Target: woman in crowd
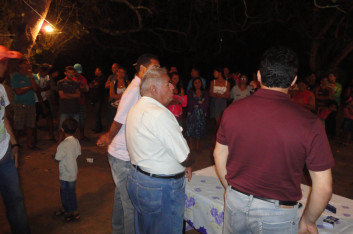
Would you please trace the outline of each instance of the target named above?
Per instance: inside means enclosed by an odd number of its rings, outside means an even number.
[[[234,100],[231,102],[235,102],[240,100],[246,97],[251,95],[251,92],[254,88],[250,85],[247,84],[248,80],[246,75],[241,75],[240,79],[239,80],[239,84],[233,87],[231,91],[230,98],[230,99]]]
[[[206,122],[206,116],[209,104],[209,97],[208,93],[203,89],[202,82],[200,78],[194,78],[192,85],[192,89],[188,93],[187,119],[186,128],[186,136],[189,137],[189,145],[190,149],[194,149],[199,150],[200,146],[200,138],[205,134]],[[195,148],[194,146],[195,143]]]
[[[172,85],[174,86],[173,93],[173,99],[170,104],[167,108],[173,113],[177,120],[180,126],[182,126],[182,119],[183,107],[186,107],[187,103],[187,97],[185,94],[184,90],[180,81],[178,73],[174,72],[173,71],[170,75]]]
[[[297,91],[293,93],[292,99],[294,102],[295,103],[311,111],[315,111],[315,97],[313,93],[307,89],[308,87],[307,83],[305,81],[301,80],[298,83],[298,89]]]
[[[216,124],[217,130],[220,124],[221,116],[227,105],[227,100],[229,99],[230,93],[230,86],[229,82],[226,81],[223,75],[222,70],[221,68],[216,68],[213,73],[214,79],[215,80],[211,81],[209,93],[212,98],[211,100],[210,113],[210,117],[215,119],[216,120]]]
[[[126,71],[124,67],[119,66],[116,73],[117,79],[111,82],[110,81],[109,97],[108,118],[108,126],[110,126],[111,125],[113,121],[120,101],[123,93],[126,89],[128,85],[126,78],[125,80],[126,75]]]

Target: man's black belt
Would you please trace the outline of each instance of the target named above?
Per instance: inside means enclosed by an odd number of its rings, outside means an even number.
[[[142,170],[139,166],[135,165],[132,164],[132,166],[136,168],[137,170],[143,174],[153,177],[157,178],[168,179],[177,179],[181,178],[185,176],[185,171],[177,174],[168,176],[169,175],[159,175],[146,172]]]
[[[279,203],[279,205],[290,206],[294,206],[298,204],[297,201],[278,201]],[[278,200],[270,199],[269,199],[253,195],[254,198],[262,200],[267,202],[274,203]],[[244,192],[240,191],[232,186],[231,185],[231,189],[232,189],[236,191],[245,195],[250,196],[251,194]]]

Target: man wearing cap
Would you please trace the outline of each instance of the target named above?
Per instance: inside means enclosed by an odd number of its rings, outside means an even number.
[[[224,233],[318,233],[315,222],[324,210],[332,194],[332,180],[331,169],[334,164],[332,153],[322,123],[315,115],[293,103],[288,95],[288,88],[296,82],[298,61],[296,54],[287,47],[274,47],[265,52],[260,63],[260,68],[257,74],[261,87],[256,93],[229,106],[223,114],[220,126],[218,130],[216,146],[214,152],[215,162],[222,184],[226,188],[224,222]],[[298,202],[302,196],[300,184],[303,170],[305,163],[309,170],[312,181],[312,190],[302,216],[298,225]]]
[[[14,74],[11,79],[11,83],[13,90],[15,94],[14,99],[14,132],[18,142],[20,131],[26,129],[27,141],[27,147],[31,149],[36,149],[33,137],[34,136],[35,120],[36,115],[35,102],[35,94],[38,90],[37,79],[36,75],[32,73],[32,64],[28,59],[22,58],[19,63],[20,72]]]
[[[53,126],[53,120],[50,106],[49,101],[47,95],[47,91],[51,89],[50,84],[50,80],[49,73],[51,66],[52,65],[46,64],[42,64],[39,68],[39,73],[37,74],[38,80],[38,90],[35,96],[36,104],[36,121],[37,123],[41,116],[46,119],[49,136],[51,140],[55,140]],[[35,129],[35,141],[37,141],[37,129]]]
[[[79,83],[80,85],[80,92],[81,94],[79,100],[78,99],[79,105],[79,126],[80,136],[80,140],[88,140],[88,139],[84,134],[84,130],[86,119],[86,112],[85,95],[89,90],[89,86],[87,82],[87,79],[82,75],[83,71],[82,65],[80,64],[75,64],[74,67],[75,71],[75,75],[73,80]]]
[[[126,144],[125,133],[125,126],[128,110],[141,98],[140,93],[140,85],[142,77],[147,70],[149,68],[154,65],[159,66],[158,58],[154,55],[150,54],[143,54],[138,59],[136,65],[137,73],[124,93],[122,97],[115,117],[109,131],[98,139],[97,144],[100,147],[108,147],[108,157],[111,168],[112,175],[116,186],[114,197],[114,203],[112,219],[112,223],[113,233],[134,233],[134,209],[128,194],[126,185],[129,172],[131,166],[130,159]]]
[[[18,166],[19,145],[14,135],[10,124],[5,114],[5,108],[9,103],[5,90],[2,84],[0,84],[0,192],[5,205],[7,218],[11,227],[12,233],[30,233],[30,232],[25,209],[22,192],[20,186],[19,179],[16,167]],[[7,68],[8,58],[21,58],[21,53],[14,51],[10,51],[5,47],[0,45],[0,77],[2,78]]]
[[[173,99],[173,91],[174,87],[171,83],[166,71],[161,68],[151,67],[143,76],[141,84],[141,93],[142,97],[130,110],[127,117],[126,126],[126,140],[133,168],[131,168],[127,186],[129,194],[135,209],[135,230],[137,234],[144,233],[165,234],[178,234],[182,233],[183,226],[185,195],[185,177],[191,178],[191,168],[184,168],[191,166],[193,159],[189,155],[190,151],[186,141],[182,134],[181,129],[174,115],[166,108]]]

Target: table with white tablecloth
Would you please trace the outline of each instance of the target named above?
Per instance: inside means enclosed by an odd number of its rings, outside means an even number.
[[[185,205],[185,209],[184,218],[188,226],[194,228],[202,233],[215,234],[222,233],[224,210],[224,189],[219,180],[214,166],[213,166],[194,172],[191,182],[186,182]],[[329,203],[338,209],[336,213],[333,213],[327,210],[321,215],[317,222],[319,233],[332,233],[353,234],[353,200],[337,195],[333,195]],[[333,229],[323,228],[323,219],[328,216],[333,216],[340,219]],[[311,188],[305,185],[301,185],[303,196],[299,202],[303,204],[303,207],[299,209],[299,216],[302,215],[310,189]]]

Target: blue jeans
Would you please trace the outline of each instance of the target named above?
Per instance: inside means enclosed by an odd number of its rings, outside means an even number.
[[[79,114],[77,113],[61,113],[60,115],[59,126],[59,130],[62,126],[63,121],[69,118],[75,119],[79,125]]]
[[[182,233],[183,227],[184,208],[185,202],[185,178],[175,179],[170,179],[156,178],[140,173],[136,168],[132,167],[130,171],[130,176],[128,182],[128,190],[133,204],[135,208],[135,229],[137,234],[143,233],[150,234],[166,233],[171,234],[178,234]]]
[[[62,205],[64,209],[67,213],[71,213],[78,210],[77,205],[76,191],[75,193],[76,187],[76,181],[71,182],[65,181],[60,180],[60,193],[61,197]]]
[[[6,212],[7,218],[11,227],[12,233],[30,233],[30,231],[27,220],[27,217],[23,200],[22,192],[20,186],[18,174],[14,162],[11,158],[11,149],[9,146],[6,153],[0,162],[0,192],[3,199],[4,204],[6,208]]]
[[[130,161],[125,161],[118,159],[114,157],[108,153],[108,157],[113,179],[116,186],[115,188],[114,199],[113,211],[112,218],[112,228],[114,234],[126,233],[126,234],[130,233],[134,233],[134,208],[131,202],[127,189],[127,182],[131,165]]]
[[[231,189],[229,185],[226,192],[225,206],[224,225],[223,234],[234,233],[263,233],[274,234],[297,233],[298,229],[298,205],[294,206],[294,208],[281,208],[277,201],[273,203],[255,198],[252,195],[248,196]]]

